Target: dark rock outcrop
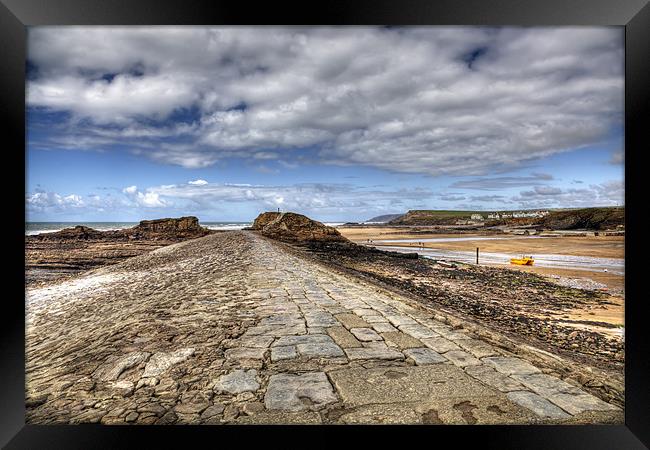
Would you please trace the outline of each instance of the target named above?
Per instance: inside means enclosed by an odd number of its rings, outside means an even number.
[[[282,215],[280,212],[264,212],[259,215],[254,221],[250,229],[255,230],[261,230],[268,224]]]
[[[168,218],[142,221],[135,227],[120,230],[100,231],[84,226],[76,226],[72,228],[67,228],[57,232],[45,233],[33,236],[28,236],[28,240],[41,241],[76,241],[80,240],[107,241],[152,240],[163,240],[176,241],[208,235],[211,231],[200,226],[198,218],[191,216],[178,218]]]
[[[289,212],[287,213],[265,212],[256,218],[251,229],[258,231],[265,236],[282,241],[289,242],[350,242],[345,238],[334,227],[327,226],[320,222],[311,219],[303,215]]]

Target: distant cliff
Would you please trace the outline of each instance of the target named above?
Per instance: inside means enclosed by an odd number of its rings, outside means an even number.
[[[625,207],[596,207],[592,208],[557,210],[552,210],[546,215],[542,217],[504,218],[493,220],[487,218],[488,211],[455,211],[433,210],[412,210],[388,223],[392,225],[407,225],[416,226],[439,225],[454,225],[459,220],[469,220],[472,214],[480,214],[486,219],[481,222],[488,226],[504,225],[509,226],[529,226],[542,229],[565,230],[583,229],[588,230],[610,230],[623,227],[625,222]]]
[[[396,219],[404,215],[402,214],[385,214],[387,215],[383,215],[377,216],[365,221],[365,223],[386,223]]]

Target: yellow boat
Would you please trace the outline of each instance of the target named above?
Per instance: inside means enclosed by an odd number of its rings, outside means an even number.
[[[511,258],[510,261],[511,264],[522,265],[529,265],[533,266],[534,260],[532,256],[524,256],[520,258]]]

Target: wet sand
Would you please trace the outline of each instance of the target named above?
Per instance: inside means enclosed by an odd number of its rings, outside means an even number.
[[[413,239],[418,241],[398,243],[402,246],[420,247],[419,242],[423,242],[425,248],[432,248],[459,251],[474,251],[478,246],[481,251],[511,253],[515,256],[521,254],[541,253],[608,258],[624,258],[624,236],[587,236],[527,237],[508,234],[414,234],[399,228],[348,228],[338,227],[339,232],[352,241],[362,243],[370,239],[374,241],[384,240]],[[385,243],[375,242],[374,245],[395,245],[395,243]],[[446,238],[464,240],[439,241]],[[429,238],[436,239],[436,242],[425,242]],[[473,237],[480,238],[477,240],[469,240]]]

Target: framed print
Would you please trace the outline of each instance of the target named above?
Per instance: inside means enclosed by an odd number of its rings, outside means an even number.
[[[12,256],[6,270],[17,294],[6,297],[12,313],[4,330],[5,394],[2,441],[9,448],[122,448],[140,438],[149,443],[229,435],[237,439],[282,437],[289,426],[303,433],[367,431],[379,436],[407,428],[421,437],[510,448],[642,448],[648,444],[648,363],[641,350],[647,341],[642,312],[640,227],[641,147],[647,125],[648,7],[645,1],[609,3],[462,2],[357,2],[305,11],[284,5],[254,7],[230,2],[152,2],[2,1],[1,12],[3,56],[3,121],[12,140],[10,172],[24,188],[24,197],[11,193],[8,234]]]

